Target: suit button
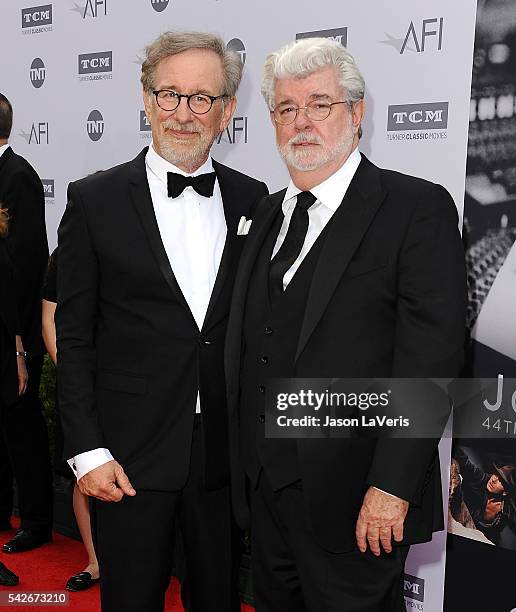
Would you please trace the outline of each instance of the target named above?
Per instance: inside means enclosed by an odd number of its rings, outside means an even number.
[[[259,423],[263,424],[265,421],[265,415],[261,414],[258,419],[259,421]]]
[[[259,385],[259,392],[263,394],[263,392],[264,394],[266,389],[264,385]]]
[[[272,335],[273,333],[273,329],[271,327],[267,326],[264,331],[265,333],[265,335]]]
[[[212,345],[212,341],[207,339],[203,341],[203,343],[205,346],[209,346]]]
[[[263,364],[267,364],[269,360],[267,356],[262,356],[260,359],[261,363]]]

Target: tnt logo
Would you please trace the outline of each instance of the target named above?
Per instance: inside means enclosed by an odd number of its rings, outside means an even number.
[[[157,12],[163,12],[167,7],[169,3],[169,0],[150,0],[152,8]]]
[[[151,125],[148,119],[144,110],[140,110],[140,132],[150,132],[151,130]]]
[[[54,199],[55,195],[55,188],[54,179],[41,179],[45,199]]]
[[[241,61],[242,65],[244,65],[246,60],[246,50],[244,45],[242,41],[237,38],[233,38],[227,43],[226,48],[230,50],[234,51],[239,54]]]
[[[304,38],[321,37],[328,38],[337,42],[341,44],[345,47],[347,46],[347,27],[340,28],[317,31],[300,33],[296,33],[296,41]]]
[[[404,596],[410,599],[412,599],[420,602],[424,602],[424,586],[425,582],[424,579],[419,578],[405,573],[403,583]]]
[[[22,17],[22,28],[35,28],[41,26],[47,26],[52,24],[52,4],[45,5],[27,8],[22,9],[21,13]]]
[[[43,84],[45,80],[46,74],[46,70],[43,62],[40,58],[36,58],[32,61],[29,72],[30,80],[32,84],[35,88],[40,88]]]
[[[89,115],[86,122],[86,129],[89,137],[93,142],[100,140],[103,134],[105,125],[103,117],[101,113],[97,110],[92,110]]]
[[[408,104],[402,105],[390,105],[388,108],[388,116],[387,131],[421,130],[446,129],[448,120],[448,102],[438,102],[436,103]]]
[[[78,71],[79,75],[96,73],[111,72],[112,70],[112,51],[101,52],[84,54],[78,55]]]

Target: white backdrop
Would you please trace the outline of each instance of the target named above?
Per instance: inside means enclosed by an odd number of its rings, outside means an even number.
[[[276,152],[268,112],[259,92],[262,65],[267,53],[304,33],[336,37],[353,52],[366,80],[367,112],[361,149],[375,163],[442,183],[452,193],[462,219],[476,0],[398,0],[389,3],[372,0],[350,3],[331,0],[295,4],[266,0],[256,3],[228,0],[56,0],[50,4],[37,4],[32,0],[9,0],[0,7],[2,34],[0,41],[0,90],[12,101],[15,115],[11,146],[32,162],[45,183],[47,222],[50,248],[56,245],[56,230],[66,202],[67,182],[132,158],[150,142],[150,132],[141,117],[140,62],[144,48],[157,34],[170,29],[196,29],[216,32],[241,53],[245,66],[238,106],[232,123],[212,150],[215,158],[267,182],[272,192],[286,185],[287,175]],[[437,612],[442,609],[445,533],[436,534],[431,544],[413,547],[406,571],[418,579],[406,582],[407,608]],[[444,482],[448,477],[449,444],[442,444]]]

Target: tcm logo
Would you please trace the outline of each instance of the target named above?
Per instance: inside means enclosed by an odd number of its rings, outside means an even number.
[[[436,103],[410,104],[398,105],[390,105],[388,108],[388,114],[387,131],[424,130],[446,129],[448,120],[448,102],[438,102]]]
[[[405,573],[403,584],[404,596],[417,601],[424,602],[424,579],[419,578]]]
[[[40,88],[43,84],[45,80],[46,74],[46,70],[43,62],[41,58],[36,58],[32,61],[29,72],[30,80],[32,84],[35,88]]]
[[[85,19],[88,17],[96,18],[100,15],[107,16],[107,0],[87,0],[85,4],[80,4],[74,3],[74,8],[70,9],[74,12],[81,14],[82,18]]]
[[[443,38],[443,27],[444,21],[443,17],[435,17],[437,18],[423,19],[421,23],[411,21],[404,37],[399,39],[392,36],[386,33],[387,39],[381,42],[395,48],[399,54],[404,54],[406,50],[421,53],[430,49],[435,51],[441,51]]]
[[[89,137],[92,141],[96,141],[100,140],[103,134],[105,125],[103,117],[99,110],[92,110],[88,116],[86,123],[86,129]]]
[[[343,28],[331,29],[318,31],[299,33],[296,34],[296,41],[304,38],[319,37],[323,37],[328,38],[337,42],[341,44],[345,47],[347,46],[347,34],[348,28],[343,26]]]
[[[246,60],[246,50],[244,45],[242,41],[237,38],[233,38],[227,43],[226,48],[230,50],[234,51],[239,54],[242,65],[244,65]]]
[[[45,199],[54,199],[55,195],[55,184],[54,179],[41,179],[41,180],[43,187],[44,195]]]
[[[169,0],[150,0],[151,5],[153,9],[157,12],[163,12],[167,7],[169,3]]]
[[[221,132],[215,142],[219,144],[222,142],[229,144],[236,144],[239,142],[248,143],[248,116],[244,117],[233,117],[232,120],[227,127],[225,131]]]
[[[106,51],[102,52],[83,54],[78,55],[78,71],[79,75],[112,72],[112,51]]]
[[[148,119],[144,110],[140,110],[139,122],[140,126],[140,132],[150,132],[151,130],[151,125]]]
[[[27,144],[38,144],[36,145],[45,144],[49,144],[49,126],[48,122],[33,122],[29,133],[21,131],[19,135],[24,138]]]
[[[21,9],[22,27],[22,31],[27,30],[27,32],[39,32],[51,30],[52,20],[52,4],[38,6]]]

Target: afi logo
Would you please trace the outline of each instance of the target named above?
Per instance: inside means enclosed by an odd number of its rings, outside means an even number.
[[[151,5],[153,9],[157,12],[161,12],[165,10],[169,4],[169,0],[151,0]]]
[[[52,24],[52,4],[22,9],[22,28],[28,28]]]
[[[91,17],[96,18],[103,10],[103,14],[107,16],[107,0],[87,0],[86,4],[84,8],[83,18],[85,19],[87,15],[91,15]]]
[[[31,129],[28,140],[28,144],[49,144],[49,135],[48,122],[40,122],[36,123],[33,123]]]
[[[86,127],[89,138],[94,142],[100,140],[103,134],[104,130],[104,122],[102,114],[97,110],[92,110],[87,118]]]
[[[225,131],[221,132],[216,140],[217,145],[221,143],[221,141],[230,144],[235,144],[239,141],[248,142],[248,116],[243,117],[233,117],[230,123],[227,127]],[[241,137],[236,136],[241,133]]]
[[[437,103],[409,104],[401,105],[390,105],[388,108],[388,118],[387,131],[416,130],[441,129],[447,129],[448,113],[448,102],[439,102]]]
[[[406,574],[405,573],[403,584],[404,596],[411,599],[422,602],[424,601],[424,580],[420,578]]]
[[[30,78],[32,84],[35,88],[39,88],[43,85],[46,76],[46,72],[44,64],[41,58],[36,58],[32,61],[29,72]]]

